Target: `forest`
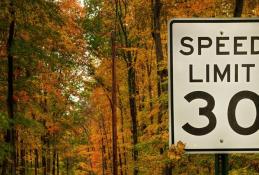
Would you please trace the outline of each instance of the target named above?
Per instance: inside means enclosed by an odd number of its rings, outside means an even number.
[[[174,18],[226,18],[237,17],[250,18],[259,16],[259,0],[80,0],[0,0],[0,171],[1,175],[128,175],[214,175],[214,154],[184,154],[184,144],[180,142],[175,145],[169,145],[168,82],[168,22]],[[259,154],[229,154],[229,175],[252,174],[259,174]],[[114,141],[114,134],[118,135]]]

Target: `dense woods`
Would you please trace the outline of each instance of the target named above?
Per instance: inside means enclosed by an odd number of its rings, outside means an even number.
[[[168,117],[167,40],[167,25],[169,20],[173,18],[212,17],[255,17],[259,15],[259,0],[98,0],[0,0],[0,171],[1,175],[62,175],[106,175],[113,174],[113,169],[117,169],[119,175],[136,175],[209,174],[214,174],[214,155],[183,154],[184,145],[180,143],[169,147]],[[255,154],[231,154],[229,160],[230,174],[259,174],[259,156]],[[116,161],[113,161],[114,145],[116,145]],[[113,143],[113,133],[117,134],[117,143]],[[116,80],[112,77],[116,72]],[[115,126],[113,121],[117,121]]]

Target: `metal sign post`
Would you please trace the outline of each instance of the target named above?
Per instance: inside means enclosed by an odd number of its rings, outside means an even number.
[[[228,154],[215,154],[215,175],[228,175]]]

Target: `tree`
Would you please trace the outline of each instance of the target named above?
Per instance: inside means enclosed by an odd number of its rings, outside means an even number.
[[[1,165],[1,170],[2,174],[14,174],[18,173],[26,175],[34,162],[35,174],[39,174],[39,165],[43,165],[44,173],[51,173],[51,158],[53,163],[52,174],[60,171],[59,162],[60,158],[65,158],[65,155],[58,156],[65,148],[61,146],[63,137],[67,132],[71,132],[74,137],[66,140],[66,142],[70,142],[75,137],[76,133],[73,128],[78,125],[76,115],[80,114],[82,107],[87,98],[86,89],[82,89],[86,80],[81,77],[86,76],[81,73],[86,64],[85,55],[85,44],[81,27],[81,18],[83,15],[83,8],[75,1],[52,2],[43,0],[32,1],[28,0],[23,0],[19,1],[5,1],[0,3],[5,13],[1,16],[1,62],[4,57],[8,59],[8,73],[1,75],[1,78],[8,80],[8,86],[2,86],[8,88],[8,108],[1,108],[1,119],[8,111],[10,120],[4,117],[7,124],[1,130],[1,135],[6,132],[6,139],[4,143],[1,137],[1,152],[4,152],[5,159]],[[67,127],[64,121],[67,116],[71,118],[70,123],[73,127]],[[1,88],[1,105],[3,101],[2,94],[5,90]],[[9,19],[9,23],[3,22],[3,19]],[[83,133],[81,138],[87,139]],[[77,105],[74,101],[78,96]],[[81,118],[81,123],[86,121]],[[11,163],[6,160],[13,160]],[[77,67],[77,72],[73,69]],[[15,168],[19,166],[19,170]]]
[[[163,5],[161,1],[159,0],[151,0],[152,16],[152,22],[153,20],[152,29],[152,36],[154,40],[156,53],[157,69],[157,91],[158,99],[160,99],[162,94],[166,92],[167,88],[164,88],[165,84],[164,86],[163,84],[167,75],[166,69],[165,68],[163,64],[164,62],[164,58],[161,39],[161,33],[160,35],[161,29],[161,22],[160,17],[161,9]],[[160,108],[160,109],[158,113],[158,123],[161,123],[162,121],[162,113],[165,107],[161,103]]]
[[[8,88],[7,103],[8,115],[9,119],[11,122],[10,127],[11,128],[7,130],[5,137],[5,141],[11,145],[11,167],[10,165],[11,174],[14,175],[16,174],[16,137],[16,133],[15,128],[13,124],[14,119],[14,112],[13,93],[13,56],[12,51],[14,39],[15,23],[15,16],[14,1],[11,0],[9,6],[9,10],[11,21],[10,20],[9,30],[9,34],[6,49],[7,47],[8,67]],[[5,166],[6,168],[8,164],[7,156],[4,160],[3,165],[2,175],[6,174],[6,171]]]

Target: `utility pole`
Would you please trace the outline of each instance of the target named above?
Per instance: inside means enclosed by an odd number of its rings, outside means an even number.
[[[116,83],[116,62],[115,57],[116,59],[115,40],[115,33],[116,32],[112,31],[111,36],[112,54],[112,138],[113,156],[113,175],[118,175],[117,158],[117,116],[116,112],[117,104]]]

